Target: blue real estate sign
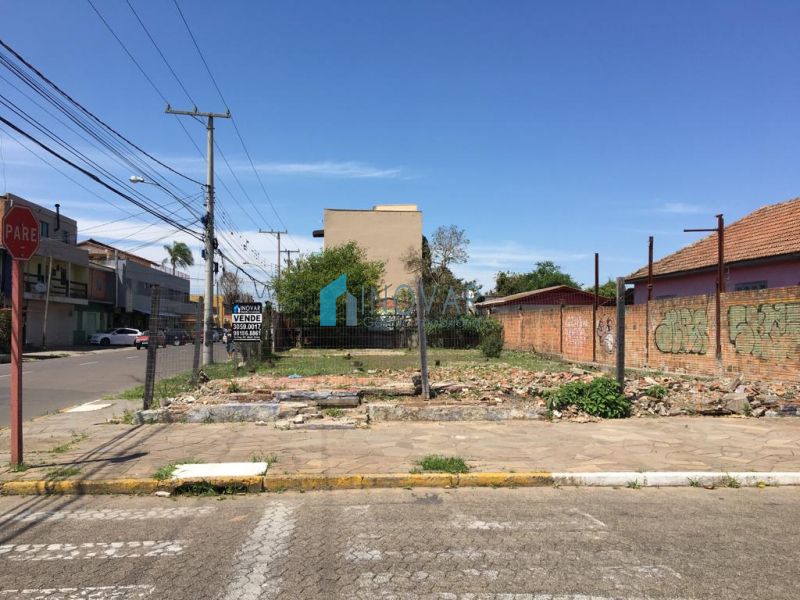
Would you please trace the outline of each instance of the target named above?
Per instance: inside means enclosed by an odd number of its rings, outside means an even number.
[[[258,342],[261,338],[262,316],[262,303],[234,303],[232,309],[232,330],[234,342]]]

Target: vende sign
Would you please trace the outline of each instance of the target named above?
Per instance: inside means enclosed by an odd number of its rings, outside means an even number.
[[[15,205],[5,213],[3,221],[3,245],[14,260],[28,260],[37,252],[39,245],[39,223],[30,209],[19,205]]]
[[[261,340],[262,312],[263,307],[261,303],[240,303],[233,304],[232,311],[232,330],[234,341],[239,341],[244,342],[251,341],[256,342]]]

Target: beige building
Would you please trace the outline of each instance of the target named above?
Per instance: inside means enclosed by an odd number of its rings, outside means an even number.
[[[419,253],[422,247],[422,214],[414,204],[400,204],[398,205],[376,205],[370,210],[324,209],[324,230],[314,230],[314,237],[324,237],[324,248],[331,248],[354,241],[364,250],[368,259],[382,261],[385,265],[385,269],[383,285],[389,287],[389,295],[399,284],[414,284],[414,275],[407,270],[403,259],[412,251]]]

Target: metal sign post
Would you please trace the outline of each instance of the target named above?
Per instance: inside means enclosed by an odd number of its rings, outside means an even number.
[[[21,465],[23,460],[22,409],[22,358],[24,341],[22,336],[23,326],[23,262],[29,260],[39,248],[39,223],[29,208],[17,205],[11,207],[3,217],[3,244],[12,259],[12,286],[11,301],[12,307],[11,348],[11,408],[10,413],[11,445],[10,452],[12,465]]]

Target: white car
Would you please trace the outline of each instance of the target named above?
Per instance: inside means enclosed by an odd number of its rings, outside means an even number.
[[[141,335],[141,331],[136,329],[128,328],[116,328],[104,332],[100,332],[93,334],[89,337],[89,344],[105,346],[112,345],[134,345],[136,337]]]

